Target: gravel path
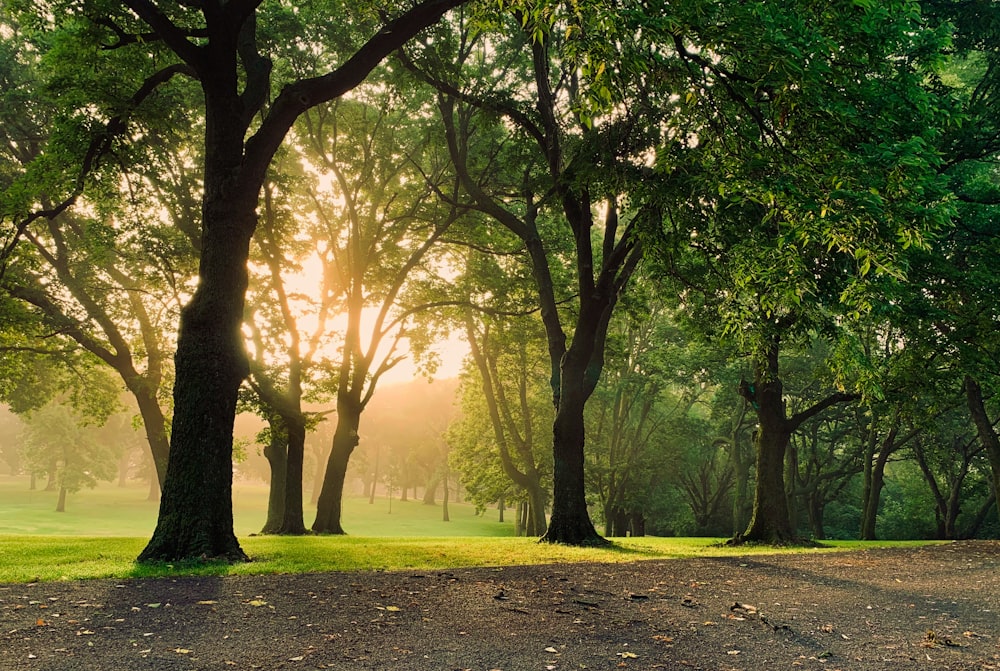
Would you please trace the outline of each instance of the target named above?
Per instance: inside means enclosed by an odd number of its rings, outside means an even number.
[[[571,564],[423,572],[385,572],[52,583],[0,585],[0,671],[287,669],[541,671],[589,669],[824,670],[919,669],[924,671],[1000,669],[1000,542],[964,542],[919,548],[758,557],[649,561],[626,564]]]

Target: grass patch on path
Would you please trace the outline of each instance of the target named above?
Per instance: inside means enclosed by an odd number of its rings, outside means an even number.
[[[255,560],[249,563],[232,565],[217,563],[151,566],[134,564],[134,559],[146,544],[147,538],[10,535],[0,535],[0,583],[19,583],[40,581],[192,575],[233,575],[384,570],[439,570],[462,567],[584,562],[624,562],[651,559],[755,555],[779,553],[828,552],[840,549],[917,545],[927,542],[832,542],[824,549],[730,548],[720,547],[716,538],[662,538],[648,537],[615,539],[612,547],[582,548],[538,543],[535,539],[466,537],[357,537],[353,536],[249,537],[240,539],[243,549]]]

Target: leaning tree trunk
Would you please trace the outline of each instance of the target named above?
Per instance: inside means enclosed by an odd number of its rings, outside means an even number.
[[[57,505],[54,512],[65,512],[66,508],[67,493],[67,489],[60,485],[59,490]]]
[[[157,390],[148,388],[148,381],[141,379],[136,379],[134,384],[129,386],[136,400],[142,421],[144,430],[151,453],[158,485],[162,487],[165,481],[169,454],[169,442],[167,434],[167,424],[156,396]]]
[[[348,463],[351,455],[359,442],[358,430],[361,416],[360,403],[344,399],[338,399],[337,410],[338,423],[334,434],[332,450],[326,468],[323,485],[317,504],[317,515],[312,526],[314,532],[326,534],[345,534],[341,521],[342,511],[342,500]]]
[[[993,491],[998,503],[997,508],[1000,516],[1000,440],[987,414],[983,400],[981,387],[975,379],[967,375],[965,379],[967,402],[971,416],[976,426],[979,439],[986,451],[991,466]]]

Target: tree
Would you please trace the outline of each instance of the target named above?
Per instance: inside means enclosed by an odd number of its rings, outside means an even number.
[[[545,434],[541,429],[551,418],[551,407],[542,381],[548,372],[544,354],[544,336],[537,316],[488,316],[467,310],[465,315],[466,339],[470,347],[467,375],[463,383],[461,419],[449,428],[449,441],[456,455],[455,460],[468,489],[481,509],[488,503],[525,500],[526,508],[526,523],[520,530],[527,536],[541,536],[545,533],[547,496],[544,488],[551,466],[541,450]]]
[[[298,290],[296,285],[315,278],[303,279],[305,267],[325,246],[325,238],[316,225],[308,226],[310,210],[306,198],[297,192],[305,179],[293,167],[302,156],[295,152],[287,152],[276,165],[264,188],[263,214],[255,240],[255,257],[263,270],[251,285],[252,299],[246,320],[251,342],[249,386],[256,397],[255,409],[270,425],[264,436],[264,455],[271,469],[268,515],[262,533],[306,534],[303,509],[303,474],[307,431],[314,427],[321,415],[307,412],[303,405],[304,400],[323,401],[329,398],[328,385],[322,384],[322,376],[330,370],[330,363],[322,351],[334,342],[328,333],[330,321],[336,309],[337,280],[328,266],[322,265],[317,298],[311,299]]]
[[[128,114],[178,73],[195,78],[204,94],[204,162],[199,283],[182,312],[175,359],[174,414],[171,436],[171,453],[156,531],[140,558],[143,562],[203,557],[241,560],[246,558],[232,530],[231,479],[232,430],[238,389],[248,370],[240,330],[243,316],[250,240],[256,228],[258,198],[271,159],[299,115],[352,89],[383,59],[463,0],[428,0],[400,13],[378,30],[365,26],[371,36],[348,59],[313,76],[289,77],[280,88],[271,76],[287,74],[262,52],[270,47],[257,27],[269,18],[257,1],[222,2],[213,0],[192,5],[146,0],[128,0],[123,3],[92,3],[82,11],[73,3],[52,2],[32,9],[54,29],[82,24],[88,28],[86,37],[94,37],[111,50],[132,57],[147,78],[138,93],[119,101],[124,112],[105,125],[94,119],[98,136],[120,138],[127,127]],[[18,223],[18,230],[30,226],[30,214]],[[289,10],[282,18],[292,20],[296,15]],[[325,5],[319,11],[334,11]]]
[[[685,99],[688,112],[678,117],[675,143],[661,159],[664,170],[675,169],[658,186],[671,200],[657,240],[650,240],[663,276],[672,278],[684,311],[707,338],[724,340],[749,355],[749,372],[738,388],[757,417],[755,501],[751,519],[741,538],[752,541],[787,542],[796,538],[790,521],[783,474],[790,436],[811,418],[856,396],[833,385],[824,398],[789,415],[780,365],[782,348],[804,345],[817,336],[836,341],[843,325],[868,309],[874,279],[901,275],[903,249],[922,242],[949,212],[932,206],[942,193],[933,141],[942,116],[924,87],[921,54],[934,53],[936,36],[923,28],[914,7],[901,2],[890,7],[841,6],[829,13],[810,4],[753,6],[722,3],[708,22],[696,13],[678,18],[674,45],[680,65],[690,71],[693,88]],[[885,60],[871,61],[872,53],[883,53]]]
[[[657,112],[645,107],[627,108],[624,118],[593,119],[588,115],[590,88],[581,85],[578,60],[572,52],[573,40],[561,36],[592,29],[600,33],[603,6],[595,16],[579,13],[551,24],[544,6],[501,17],[488,31],[480,29],[475,38],[467,25],[455,24],[453,34],[438,36],[404,59],[412,71],[438,91],[438,105],[452,161],[465,196],[461,203],[486,216],[521,242],[529,260],[538,308],[546,334],[553,406],[553,510],[543,541],[576,544],[604,543],[594,528],[587,511],[584,468],[584,407],[600,379],[608,324],[617,301],[638,264],[640,252],[634,231],[642,215],[621,201],[621,176],[635,172],[634,160],[651,146]],[[561,296],[562,285],[554,280],[568,263],[575,280],[574,296]]]
[[[439,139],[426,127],[423,96],[402,91],[392,81],[381,80],[358,88],[349,97],[313,109],[303,116],[304,135],[310,150],[306,157],[330,180],[331,188],[312,192],[316,215],[325,224],[325,246],[321,258],[339,293],[346,322],[335,375],[337,424],[312,527],[313,532],[342,534],[341,503],[349,460],[360,439],[361,418],[383,375],[402,361],[401,345],[406,340],[412,350],[419,350],[434,332],[428,323],[422,330],[412,327],[415,316],[427,311],[435,302],[427,296],[443,265],[437,243],[462,214],[456,206],[443,206],[433,193],[452,190],[445,162],[435,155]]]
[[[47,192],[40,200],[54,212],[20,234],[25,243],[6,260],[2,290],[25,304],[47,333],[61,333],[116,371],[136,400],[160,485],[165,477],[168,452],[166,392],[173,375],[167,352],[178,314],[181,289],[193,272],[193,250],[198,241],[185,236],[192,226],[189,209],[175,207],[170,218],[162,217],[162,203],[190,198],[190,183],[173,182],[171,177],[186,174],[187,155],[191,153],[191,140],[185,128],[169,126],[180,118],[155,106],[138,128],[157,128],[156,138],[127,157],[135,163],[104,178],[83,207],[68,206],[58,213]],[[58,105],[49,91],[40,94],[28,113],[15,104],[4,104],[7,155],[3,157],[16,169],[26,171],[45,161],[43,146],[51,151],[59,138],[48,138]],[[25,36],[32,47],[1,61],[11,88],[5,95],[14,99],[28,91],[39,91],[44,67],[59,69],[62,53],[43,66],[37,54],[44,43],[30,28]],[[81,84],[105,89],[109,74],[98,67]],[[34,353],[41,356],[47,349],[35,335]]]
[[[32,473],[47,473],[49,480],[59,491],[55,512],[65,512],[67,494],[76,492],[85,487],[93,488],[99,480],[112,480],[117,473],[117,463],[123,451],[125,442],[116,440],[107,432],[102,436],[99,428],[107,423],[113,411],[117,409],[117,392],[103,368],[95,367],[89,380],[87,400],[77,399],[75,408],[70,403],[71,397],[51,401],[40,407],[29,410],[22,416],[24,427],[21,437],[23,458],[26,466]],[[62,377],[58,371],[50,369],[49,374]]]

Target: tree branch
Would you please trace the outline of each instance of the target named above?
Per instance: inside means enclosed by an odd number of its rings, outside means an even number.
[[[788,421],[789,427],[791,431],[797,430],[801,424],[832,406],[841,403],[851,402],[860,398],[860,394],[838,392],[831,395],[807,409],[792,416]]]
[[[470,0],[426,0],[385,25],[380,32],[371,38],[350,58],[335,70],[325,75],[301,80],[284,87],[258,130],[247,142],[245,164],[253,174],[248,174],[246,184],[260,184],[270,160],[299,116],[308,109],[336,98],[360,84],[383,59],[401,47],[419,32],[435,23],[448,11]],[[129,0],[135,4],[146,0]]]

